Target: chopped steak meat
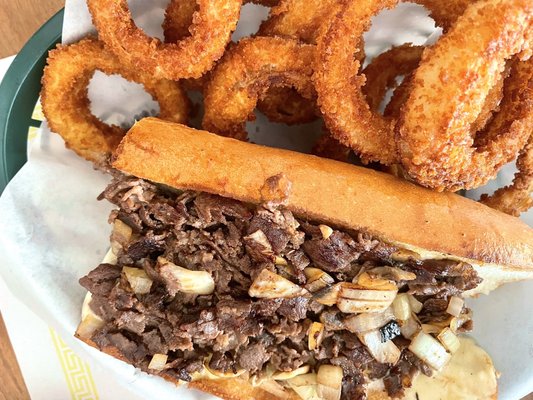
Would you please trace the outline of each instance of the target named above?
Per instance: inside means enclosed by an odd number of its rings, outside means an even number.
[[[431,369],[407,349],[409,341],[401,337],[393,338],[402,355],[397,365],[382,364],[376,361],[356,336],[345,328],[343,315],[336,306],[321,304],[317,296],[329,287],[312,294],[305,291],[292,298],[257,298],[248,295],[248,290],[261,271],[266,269],[302,287],[308,282],[303,270],[309,266],[327,271],[335,281],[357,282],[359,274],[377,267],[392,267],[415,273],[417,279],[397,282],[399,291],[412,293],[424,305],[419,317],[425,322],[444,321],[449,297],[475,287],[481,280],[470,265],[449,260],[418,260],[396,261],[390,256],[398,249],[365,233],[334,229],[328,237],[323,236],[318,224],[297,218],[281,205],[254,206],[206,193],[178,192],[138,179],[118,175],[98,198],[106,199],[118,207],[110,216],[111,223],[118,219],[133,229],[131,237],[118,241],[117,265],[101,264],[79,281],[92,294],[91,309],[106,322],[91,336],[92,341],[102,349],[111,347],[119,351],[129,362],[146,371],[151,357],[158,352],[169,356],[165,369],[158,374],[188,381],[208,362],[210,369],[235,373],[242,369],[262,377],[266,367],[279,371],[291,371],[305,364],[317,369],[322,364],[339,365],[344,371],[342,399],[365,399],[364,385],[371,379],[382,378],[390,396],[400,396],[418,371],[430,375]],[[159,256],[187,270],[208,272],[215,283],[211,294],[186,293],[168,265],[160,267]],[[123,267],[135,268],[152,282],[149,292],[136,292],[123,271]],[[312,323],[320,321],[323,325],[322,339],[317,348],[309,350],[307,336]],[[462,329],[472,325],[466,317]]]

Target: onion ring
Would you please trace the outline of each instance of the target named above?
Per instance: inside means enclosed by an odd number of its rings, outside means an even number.
[[[286,37],[299,40],[305,43],[313,44],[317,44],[317,38],[326,20],[340,10],[341,0],[281,0],[277,6],[271,9],[268,19],[263,22],[259,28],[258,35],[265,36],[277,36]]]
[[[312,122],[318,118],[319,112],[315,102],[304,98],[293,88],[274,86],[269,88],[264,98],[259,100],[257,104],[257,109],[263,113],[270,121],[290,125]]]
[[[104,162],[119,143],[126,131],[117,126],[111,126],[104,123],[91,113],[89,101],[87,97],[87,87],[94,72],[98,69],[106,74],[119,74],[128,80],[140,83],[160,103],[160,118],[181,123],[187,122],[189,103],[179,84],[173,81],[156,79],[152,76],[129,68],[120,63],[116,56],[105,48],[102,42],[92,39],[86,39],[68,46],[60,46],[50,51],[42,80],[43,88],[41,94],[42,107],[51,130],[61,135],[65,141],[66,145],[79,155],[98,164]]]
[[[254,119],[253,111],[258,101],[266,94],[269,87],[273,86],[294,87],[304,98],[312,100],[316,95],[311,78],[313,71],[313,61],[316,53],[313,45],[301,44],[294,40],[271,37],[243,38],[237,45],[231,46],[212,73],[212,77],[205,90],[204,99],[205,112],[203,120],[204,129],[220,134],[244,140],[248,137],[245,128],[246,121]]]
[[[279,36],[299,40],[305,43],[315,44],[319,33],[328,17],[340,9],[341,0],[281,0],[278,5],[270,10],[269,18],[262,23],[258,31],[258,36]],[[275,88],[276,93],[267,93],[264,100],[259,102],[258,109],[266,115],[271,121],[292,124],[310,122],[318,117],[318,108],[315,104],[304,99],[293,90],[285,88]],[[284,99],[289,99],[290,109],[286,105]],[[279,113],[273,113],[272,110],[284,110]]]
[[[378,161],[382,164],[389,165],[398,161],[394,136],[394,121],[386,118],[370,108],[362,91],[366,79],[359,71],[361,64],[358,53],[363,46],[363,33],[370,28],[371,18],[383,9],[395,7],[397,0],[363,0],[355,2],[347,2],[340,12],[334,17],[331,24],[318,39],[318,59],[315,77],[315,84],[318,95],[318,100],[326,125],[334,137],[343,144],[353,149],[361,158],[363,162]]]
[[[343,162],[348,162],[351,149],[343,145],[330,135],[326,130],[319,138],[315,144],[312,150],[312,154],[316,155],[320,157],[327,158]]]
[[[165,43],[175,43],[191,35],[190,28],[193,24],[193,16],[196,11],[198,11],[198,5],[196,0],[171,0],[165,11],[165,16],[163,24]],[[269,7],[277,6],[279,0],[245,0],[244,3],[252,3]]]
[[[293,88],[271,87],[268,91],[264,98],[258,101],[257,108],[272,122],[284,123],[290,125],[310,122],[318,118],[318,110],[314,103],[302,98]],[[165,42],[176,42],[190,35],[189,28],[192,23],[193,15],[197,8],[196,0],[172,0],[167,7],[165,14],[165,19],[163,25],[165,38]],[[202,90],[208,79],[204,75],[198,79],[187,79],[184,83],[185,88],[191,90]],[[244,1],[265,5],[276,5],[278,1]]]
[[[366,78],[366,83],[362,89],[364,94],[371,109],[377,110],[384,98],[387,90],[395,88],[397,84],[396,78],[401,75],[405,75],[410,73],[418,67],[424,48],[423,46],[415,46],[409,43],[392,48],[375,57],[371,62],[362,72]]]
[[[189,29],[192,34],[175,43],[162,43],[159,39],[150,37],[135,25],[126,0],[86,0],[100,39],[122,60],[131,64],[133,68],[143,70],[152,74],[156,77],[177,80],[183,78],[197,78],[209,70],[222,55],[238,22],[242,0],[197,0],[198,10],[193,16],[192,24]]]
[[[520,152],[516,163],[518,170],[511,185],[498,189],[493,195],[489,196],[485,194],[480,197],[480,202],[490,207],[511,215],[518,217],[521,213],[526,211],[533,206],[533,199],[531,195],[533,191],[533,136],[530,136],[528,143]]]
[[[191,32],[189,30],[193,23],[193,17],[198,8],[197,0],[171,0],[165,11],[165,16],[163,24],[165,43],[175,43],[187,37],[191,36]]]
[[[457,19],[460,16],[464,13],[468,6],[479,0],[412,0],[412,2],[423,6],[430,11],[430,17],[433,18],[437,25],[442,28],[445,33],[450,29]]]
[[[533,4],[528,0],[486,0],[470,6],[447,33],[433,46],[425,51],[423,60],[413,77],[409,98],[402,108],[402,114],[398,120],[397,135],[402,162],[409,175],[422,185],[441,190],[457,190],[478,187],[491,179],[504,164],[510,161],[525,144],[532,128],[527,103],[521,104],[522,97],[529,97],[529,92],[519,81],[513,84],[517,75],[527,74],[527,63],[517,62],[515,70],[505,84],[505,91],[513,91],[514,96],[503,95],[508,100],[491,122],[489,129],[497,134],[488,136],[495,138],[484,146],[475,148],[470,130],[481,111],[487,95],[505,68],[507,59],[519,53],[525,45],[526,33],[531,27],[533,16]],[[468,37],[468,46],[456,46]],[[488,14],[491,18],[490,24],[484,21]],[[444,86],[446,90],[435,90]]]

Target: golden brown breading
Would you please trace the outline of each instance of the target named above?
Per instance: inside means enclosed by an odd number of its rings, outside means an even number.
[[[119,74],[126,79],[142,84],[147,92],[159,102],[161,118],[176,122],[187,122],[189,107],[188,99],[177,82],[167,80],[155,79],[152,75],[134,70],[120,62],[116,56],[104,47],[103,43],[93,39],[85,39],[77,43],[66,46],[60,45],[49,53],[48,62],[42,78],[43,87],[41,95],[43,110],[51,130],[61,135],[65,141],[67,146],[83,157],[94,162],[103,162],[117,146],[126,131],[117,126],[112,126],[105,124],[92,114],[87,94],[87,86],[95,71],[99,70],[107,74]]]

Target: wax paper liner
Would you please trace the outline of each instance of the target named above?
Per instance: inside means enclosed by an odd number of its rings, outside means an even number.
[[[80,311],[85,291],[78,283],[78,279],[99,264],[108,248],[110,228],[107,219],[111,205],[95,200],[109,179],[65,148],[60,137],[51,133],[43,123],[40,137],[33,143],[30,160],[7,187],[0,199],[0,273],[14,295],[59,332],[68,345],[83,357],[92,357],[108,370],[110,378],[129,388],[134,393],[147,398],[205,399],[211,396],[170,384],[159,378],[150,376],[81,343],[72,336],[80,319]],[[469,302],[475,313],[475,338],[490,353],[502,375],[500,382],[500,398],[506,400],[517,399],[533,390],[533,314],[529,305],[533,303],[533,281],[506,285],[487,296]],[[158,106],[139,86],[128,84],[119,78],[97,74],[89,89],[94,112],[104,120],[124,125],[131,123],[131,116],[157,113]],[[381,14],[366,38],[366,54],[376,54],[393,45],[409,41],[421,44],[436,31],[422,9],[412,5],[403,4],[395,10]],[[260,143],[308,152],[314,139],[322,133],[320,123],[291,127],[269,123],[259,115],[257,121],[247,127],[253,140]],[[84,0],[68,0],[66,4],[63,41],[69,43],[95,32]],[[161,23],[167,0],[149,1],[129,1],[136,23],[152,35],[162,37]],[[254,32],[260,20],[267,15],[268,9],[246,4],[234,39]],[[513,170],[510,166],[493,187],[501,186],[501,179],[508,179]],[[397,33],[411,31],[409,35]]]

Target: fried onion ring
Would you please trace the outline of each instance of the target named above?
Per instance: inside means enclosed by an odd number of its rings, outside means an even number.
[[[325,22],[329,16],[334,14],[340,10],[341,0],[282,0],[279,4],[271,9],[268,19],[263,22],[259,28],[258,35],[265,36],[279,36],[297,39],[305,43],[313,44],[317,44],[317,38]]]
[[[126,0],[86,0],[100,38],[121,59],[129,63],[136,69],[140,69],[152,74],[156,77],[177,80],[183,78],[197,78],[209,70],[222,55],[238,22],[242,0],[197,0],[198,11],[194,13],[189,30],[191,34],[175,43],[163,43],[158,39],[147,36],[141,29],[136,26],[133,20]]]
[[[528,0],[486,0],[470,6],[447,33],[433,46],[425,51],[422,62],[413,77],[409,98],[402,108],[402,112],[398,121],[397,134],[402,163],[411,177],[421,184],[439,190],[455,190],[475,188],[482,185],[492,178],[503,165],[512,160],[527,140],[532,129],[530,112],[531,104],[522,101],[531,94],[520,77],[529,73],[528,63],[517,62],[505,84],[504,92],[512,92],[512,96],[505,94],[499,111],[493,119],[488,128],[494,135],[488,134],[493,140],[475,149],[470,128],[480,114],[487,95],[505,69],[507,59],[520,52],[525,46],[526,34],[533,18],[533,4]],[[465,37],[469,42],[462,47],[456,43],[465,43]],[[490,23],[485,22],[490,16]]]
[[[198,9],[198,4],[196,0],[171,0],[165,11],[165,16],[163,24],[165,43],[175,43],[182,39],[191,35],[190,28],[193,24],[193,15]],[[273,7],[277,5],[279,0],[245,0],[244,3],[252,3],[269,7]]]
[[[268,19],[263,22],[259,28],[258,35],[263,36],[277,36],[295,39],[311,44],[316,44],[316,40],[319,33],[328,17],[340,9],[341,0],[281,0],[278,5],[272,8]],[[259,102],[258,109],[266,115],[272,121],[290,124],[310,122],[318,117],[317,105],[304,99],[293,90],[285,88],[275,88],[275,93],[267,93],[264,100]],[[284,99],[288,99],[291,107],[286,107]],[[272,110],[284,110],[279,113],[273,113]]]
[[[203,120],[204,129],[220,134],[246,141],[247,136],[245,125],[246,121],[254,119],[253,111],[259,99],[263,98],[270,86],[283,87],[293,87],[301,96],[312,101],[316,95],[311,78],[313,71],[313,62],[315,55],[315,46],[299,43],[294,40],[270,37],[243,38],[237,45],[231,46],[212,73],[212,77],[206,88],[204,95],[205,114]]]
[[[312,154],[316,155],[320,157],[327,158],[343,162],[348,162],[351,149],[343,145],[330,135],[326,130],[319,138],[315,144],[312,150]]]
[[[111,126],[104,123],[91,113],[87,87],[94,72],[98,69],[106,74],[119,74],[126,79],[142,84],[147,92],[159,102],[161,119],[183,123],[187,122],[189,103],[178,82],[156,79],[151,75],[123,66],[115,55],[106,49],[102,43],[94,39],[84,39],[77,43],[67,46],[60,45],[49,53],[48,62],[42,79],[43,87],[41,94],[43,110],[51,130],[61,135],[65,141],[67,147],[88,160],[98,163],[104,162],[121,140],[126,131],[117,126]]]
[[[362,72],[366,78],[366,83],[362,89],[364,94],[371,109],[377,110],[384,98],[387,90],[395,88],[397,85],[396,77],[409,74],[418,67],[424,48],[423,46],[415,46],[409,43],[401,45],[394,47],[375,57],[367,67]]]
[[[315,82],[319,104],[327,126],[333,136],[343,144],[353,149],[364,162],[377,161],[387,166],[398,161],[393,132],[394,122],[371,109],[362,91],[366,80],[364,75],[359,73],[361,64],[358,53],[363,46],[363,33],[370,28],[371,18],[383,9],[395,7],[397,0],[363,0],[347,2],[340,12],[333,18],[332,22],[318,41],[318,59],[315,76]]]
[[[163,24],[165,43],[175,43],[187,37],[191,36],[191,32],[189,30],[193,23],[193,17],[198,8],[197,0],[171,0],[165,11],[165,16]]]
[[[272,122],[284,123],[290,125],[310,122],[318,118],[319,113],[315,103],[301,97],[293,88],[275,87],[270,87],[264,98],[258,101],[257,108]],[[189,28],[192,23],[193,15],[197,8],[196,0],[172,0],[168,6],[165,13],[165,19],[163,25],[165,38],[165,42],[176,42],[190,35]],[[201,90],[209,78],[202,79],[186,79],[183,86],[187,89],[196,90]],[[250,1],[246,1],[268,6],[277,4],[277,1]]]
[[[493,195],[489,196],[485,194],[480,197],[480,202],[490,207],[511,215],[518,217],[521,213],[526,211],[533,206],[533,199],[531,195],[533,191],[533,135],[531,135],[527,144],[520,152],[516,163],[518,171],[515,175],[514,179],[511,185],[498,189]]]
[[[464,13],[468,6],[479,0],[410,0],[414,3],[420,4],[430,11],[430,17],[433,18],[437,25],[442,28],[445,33],[450,29],[457,19],[460,16]]]
[[[290,125],[312,122],[318,118],[319,114],[315,101],[303,98],[294,88],[291,88],[274,86],[269,88],[264,98],[258,100],[257,109],[263,113],[270,121]]]

